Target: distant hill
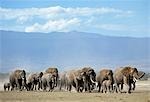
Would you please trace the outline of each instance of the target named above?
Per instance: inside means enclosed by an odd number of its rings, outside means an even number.
[[[59,68],[59,70],[67,70],[71,68],[76,68],[84,66],[90,66],[97,70],[98,70],[103,67],[109,67],[114,69],[115,68],[119,66],[130,65],[134,66],[142,70],[146,71],[150,71],[150,38],[142,38],[120,37],[106,36],[99,34],[92,33],[76,32],[77,31],[71,32],[63,32],[41,33],[27,33],[23,32],[3,31],[1,29],[0,34],[0,50],[1,57],[0,62],[1,60],[0,71],[3,72],[7,72],[12,70],[17,67],[21,67],[24,68],[29,71],[38,71],[43,70],[48,67],[51,66],[55,66]]]

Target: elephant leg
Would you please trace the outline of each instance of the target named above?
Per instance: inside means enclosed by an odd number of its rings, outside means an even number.
[[[62,87],[62,82],[60,80],[60,84],[59,88],[60,92]]]
[[[108,87],[106,85],[105,88],[105,94],[108,90]]]
[[[50,86],[51,83],[50,82],[46,84],[48,84],[48,91],[52,90],[51,89],[51,84]]]
[[[102,91],[101,90],[101,85],[102,84],[98,83],[98,92]]]
[[[4,91],[6,91],[6,87],[4,85]]]
[[[104,86],[102,86],[100,91],[102,94],[104,90]]]
[[[123,90],[123,82],[121,85],[121,90]]]
[[[70,91],[71,93],[72,85],[70,83],[68,86],[68,91]]]
[[[11,84],[11,91],[15,90],[14,89],[14,84]]]
[[[88,84],[88,91],[91,92],[91,87],[89,83]]]
[[[113,85],[111,85],[110,88],[110,92],[112,93],[114,89]]]
[[[16,80],[16,88],[20,90],[21,92],[21,85],[19,84],[21,84],[20,80]]]
[[[8,92],[10,88],[11,87],[8,87]]]
[[[131,93],[131,85],[129,84],[125,84],[127,88],[127,93]]]
[[[40,90],[40,82],[38,82],[38,90]]]
[[[88,83],[84,82],[84,87],[85,93],[87,90],[87,84]]]
[[[32,83],[31,85],[31,89],[33,92],[34,88],[34,83]]]
[[[37,89],[37,85],[35,83],[35,91]]]
[[[135,83],[135,82],[132,83],[133,87],[132,90],[135,90],[135,86],[136,88]]]
[[[126,85],[127,89],[127,93],[131,93],[131,83],[129,79],[128,78],[124,78],[124,84]]]
[[[121,91],[119,87],[119,84],[117,83],[116,82],[115,87],[116,93],[120,92],[121,94]]]

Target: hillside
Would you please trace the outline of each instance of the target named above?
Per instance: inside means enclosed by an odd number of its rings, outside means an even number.
[[[66,70],[70,68],[85,66],[91,66],[95,68],[97,70],[102,67],[107,67],[114,68],[120,66],[128,65],[132,65],[141,69],[141,70],[150,71],[148,68],[150,67],[150,62],[149,64],[150,56],[150,38],[140,38],[120,37],[104,36],[100,34],[91,33],[77,32],[76,31],[72,32],[63,32],[41,33],[30,33],[20,32],[4,31],[0,31],[1,43],[1,66],[0,71],[3,72],[7,72],[17,67],[21,67],[31,71],[38,70],[36,71],[42,70],[50,66],[56,66],[61,70]]]

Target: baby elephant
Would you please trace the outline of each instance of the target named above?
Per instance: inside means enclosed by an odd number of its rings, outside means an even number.
[[[7,88],[9,92],[10,87],[10,83],[4,83],[4,90],[5,92]]]
[[[102,84],[102,91],[101,89],[102,93],[105,92],[105,93],[109,91],[109,92],[113,92],[113,84],[111,80],[104,80]]]

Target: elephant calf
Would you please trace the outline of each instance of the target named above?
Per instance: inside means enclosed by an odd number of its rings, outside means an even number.
[[[113,85],[111,80],[104,80],[102,84],[102,94],[104,90],[105,93],[109,91],[109,92],[113,92]]]
[[[9,92],[10,87],[10,83],[4,83],[4,90],[5,92],[7,88]]]

